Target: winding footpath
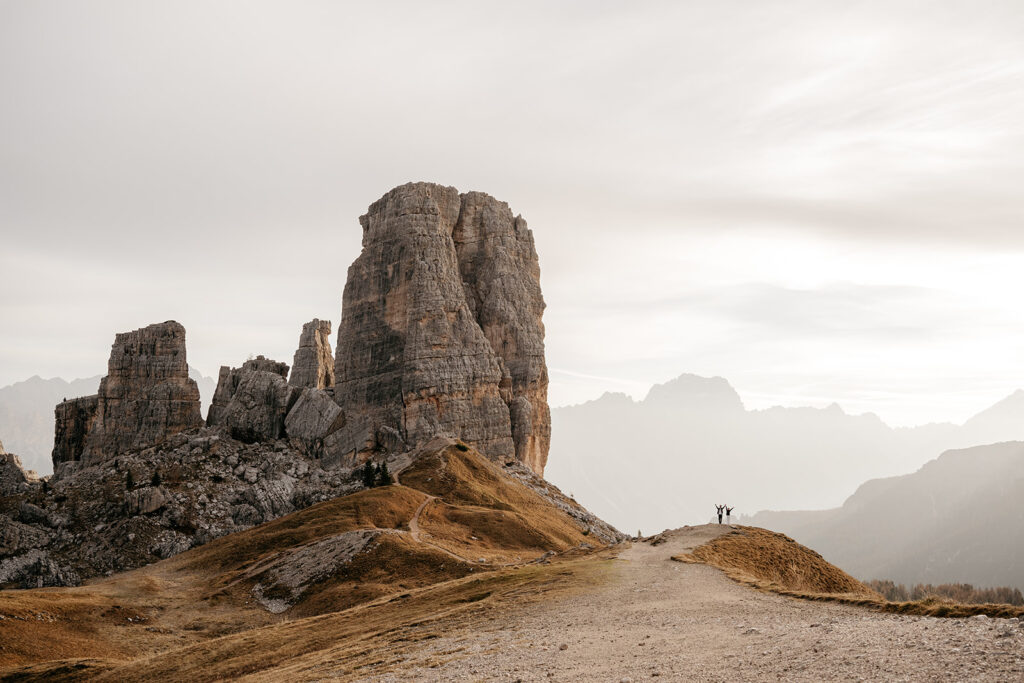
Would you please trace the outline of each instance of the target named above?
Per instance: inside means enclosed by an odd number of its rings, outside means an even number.
[[[802,601],[742,587],[711,567],[673,562],[670,556],[686,552],[728,530],[726,526],[710,525],[680,530],[659,546],[636,542],[622,551],[606,581],[588,589],[501,609],[501,613],[469,623],[437,624],[440,635],[407,658],[399,672],[384,674],[373,680],[396,681],[504,680],[509,681],[611,681],[670,680],[705,681],[1001,681],[1024,680],[1024,630],[1017,621],[980,618],[961,620],[891,615],[838,604]]]

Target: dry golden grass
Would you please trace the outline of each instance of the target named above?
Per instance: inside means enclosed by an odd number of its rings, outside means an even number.
[[[508,563],[533,559],[548,551],[562,551],[587,543],[594,546],[600,543],[586,535],[574,521],[535,492],[509,479],[496,464],[454,446],[422,459],[400,475],[404,484],[439,498],[425,508],[420,518],[420,530],[429,536],[430,541],[451,552],[471,559],[484,558],[490,562]]]
[[[401,475],[402,484],[372,489],[322,503],[258,527],[224,537],[163,562],[76,588],[0,592],[0,667],[17,667],[0,672],[1,680],[32,680],[32,676],[65,678],[94,677],[107,670],[111,679],[154,680],[158,678],[209,680],[258,672],[329,645],[340,647],[338,658],[363,662],[375,656],[361,644],[374,629],[385,635],[404,623],[436,618],[476,603],[494,604],[493,596],[558,575],[550,567],[526,566],[517,571],[490,573],[476,561],[480,556],[495,564],[529,560],[549,550],[569,551],[585,541],[598,546],[563,512],[526,487],[504,476],[500,468],[474,452],[451,447],[417,461]],[[398,531],[379,535],[370,548],[306,591],[296,605],[280,616],[268,613],[253,599],[252,590],[268,569],[302,546],[345,532],[364,529]],[[408,532],[411,520],[428,496],[436,496],[420,515],[420,543]]]
[[[368,667],[373,666],[374,675],[400,669],[402,656],[417,648],[420,642],[436,637],[442,628],[447,634],[464,628],[474,628],[490,619],[499,619],[510,604],[538,600],[593,584],[604,576],[612,564],[607,558],[590,556],[543,565],[532,565],[483,573],[389,596],[342,611],[252,629],[127,662],[101,660],[48,662],[1,672],[0,680],[34,680],[163,681],[168,680],[209,681],[238,679],[271,681],[336,679],[357,681]]]
[[[733,531],[696,548],[690,554],[674,556],[674,560],[691,563],[703,563],[721,569],[732,579],[749,586],[800,599],[830,601],[868,607],[884,612],[942,617],[966,617],[983,614],[993,617],[1024,617],[1024,608],[1007,605],[969,605],[933,598],[907,602],[891,602],[822,558],[819,554],[797,543],[785,535],[754,527],[738,527]]]
[[[731,576],[746,583],[771,590],[819,594],[832,594],[862,597],[877,597],[877,593],[825,560],[817,553],[797,543],[785,535],[754,527],[736,527],[733,531],[696,548],[691,554],[691,560],[686,555],[673,558],[682,561],[695,560],[721,568]]]

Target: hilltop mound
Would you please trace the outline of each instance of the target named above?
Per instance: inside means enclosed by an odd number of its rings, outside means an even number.
[[[1012,540],[1024,537],[1024,518],[1017,511],[1024,492],[1024,443],[1008,442],[946,452],[913,474],[865,482],[839,509],[798,512],[761,512],[749,519],[752,523],[788,534],[861,579],[883,578],[902,583],[969,583],[982,586],[1024,586],[1024,546]]]
[[[685,562],[701,562],[723,569],[730,577],[745,583],[778,591],[874,598],[879,597],[874,591],[822,558],[819,554],[797,543],[785,535],[754,527],[736,527],[731,531],[696,548],[689,554],[673,556],[673,559]]]

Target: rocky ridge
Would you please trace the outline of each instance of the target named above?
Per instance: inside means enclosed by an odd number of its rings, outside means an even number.
[[[550,439],[539,270],[533,237],[522,218],[488,195],[416,182],[391,190],[361,218],[365,248],[348,273],[335,358],[330,351],[331,322],[315,319],[303,326],[290,377],[288,365],[259,355],[236,368],[222,366],[205,425],[200,416],[198,387],[188,376],[184,327],[172,320],[116,336],[98,394],[59,403],[55,409],[53,476],[42,484],[22,471],[16,457],[4,455],[0,507],[0,585],[70,585],[88,577],[138,566],[360,488],[354,469],[370,458],[388,462],[396,472],[436,439],[478,450],[586,529],[617,540],[619,534],[541,479]]]

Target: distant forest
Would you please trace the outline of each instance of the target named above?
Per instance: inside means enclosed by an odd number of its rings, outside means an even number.
[[[881,594],[889,601],[900,602],[920,600],[931,597],[942,598],[965,604],[1008,604],[1018,606],[1024,605],[1024,597],[1020,589],[1008,587],[976,588],[969,584],[917,584],[909,589],[904,584],[896,584],[892,581],[875,579],[865,583],[871,588]]]

